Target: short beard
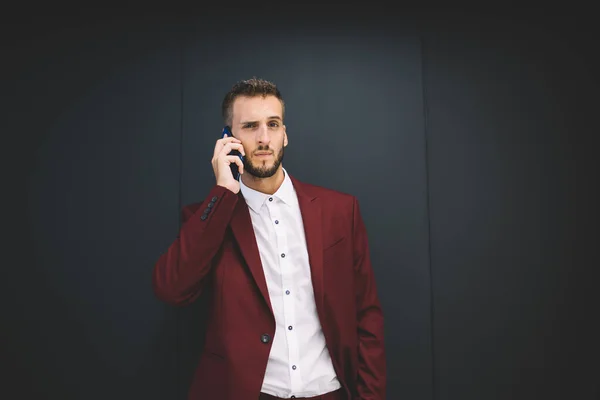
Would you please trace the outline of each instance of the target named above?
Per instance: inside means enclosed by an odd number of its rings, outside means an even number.
[[[281,164],[284,157],[284,147],[282,146],[273,165],[270,167],[266,167],[262,166],[258,167],[254,166],[248,158],[244,158],[244,171],[257,178],[267,178],[271,177],[276,173],[278,169]],[[263,148],[259,147],[256,151],[269,151],[269,148]]]

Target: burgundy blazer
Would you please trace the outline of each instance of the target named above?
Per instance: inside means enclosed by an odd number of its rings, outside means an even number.
[[[178,236],[156,263],[153,270],[153,289],[158,299],[175,306],[188,305],[204,292],[210,297],[211,305],[203,351],[196,369],[189,392],[189,400],[223,400],[258,399],[275,330],[275,321],[248,208],[240,192],[236,194],[215,184],[204,201],[183,208],[183,223]],[[348,400],[385,400],[386,366],[383,335],[383,316],[370,259],[367,235],[356,198],[350,195],[301,182],[290,176],[297,194],[304,225],[317,310],[335,371]]]

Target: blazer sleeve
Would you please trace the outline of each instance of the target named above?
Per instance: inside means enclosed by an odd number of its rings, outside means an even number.
[[[366,228],[361,215],[358,202],[355,197],[353,205],[353,232],[354,254],[354,269],[355,273],[358,337],[358,365],[357,378],[358,400],[384,400],[386,396],[386,363],[384,347],[384,325],[382,309],[377,293],[375,279],[370,259],[369,247]]]
[[[219,250],[224,239],[226,230],[238,200],[238,196],[228,189],[221,186],[215,185],[210,191],[207,197],[196,210],[188,207],[183,210],[182,217],[183,222],[177,237],[155,263],[152,276],[153,290],[158,299],[175,306],[182,306],[191,303],[198,297],[210,271],[213,259]]]

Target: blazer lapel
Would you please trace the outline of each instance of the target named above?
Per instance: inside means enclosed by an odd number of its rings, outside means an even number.
[[[273,315],[273,310],[271,304],[266,281],[258,248],[250,214],[246,203],[243,196],[239,195],[239,199],[230,222],[230,226],[240,248],[242,254],[267,305]]]
[[[321,203],[319,198],[310,194],[300,182],[290,176],[295,188],[298,198],[301,213],[303,221],[309,259],[314,295],[318,313],[322,318],[323,314],[323,296],[324,292],[323,285],[323,251],[322,228],[322,216]]]

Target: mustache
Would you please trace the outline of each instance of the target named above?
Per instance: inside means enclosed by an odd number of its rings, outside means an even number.
[[[253,154],[262,153],[274,153],[275,151],[267,146],[259,146],[253,153]]]

